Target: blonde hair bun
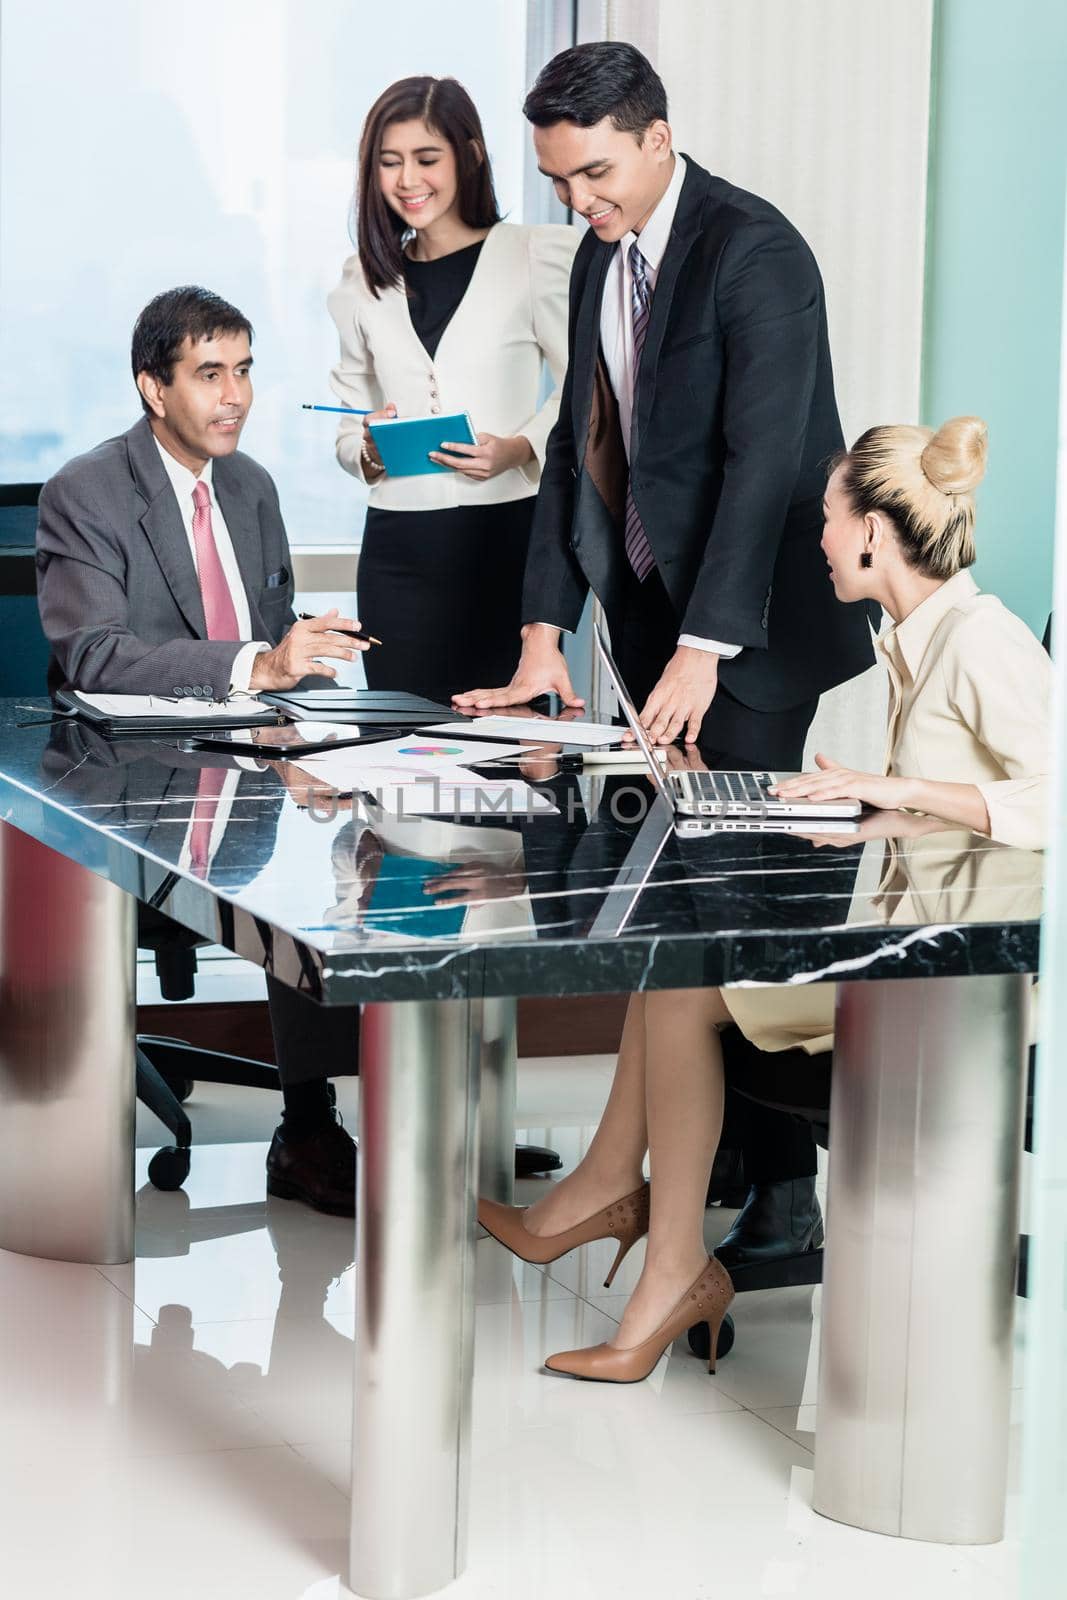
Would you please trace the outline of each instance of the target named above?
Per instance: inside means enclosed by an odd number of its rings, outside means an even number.
[[[932,485],[945,495],[962,495],[972,493],[984,477],[987,459],[988,431],[986,423],[977,416],[959,416],[946,421],[934,434],[922,452],[920,460],[923,473]]]

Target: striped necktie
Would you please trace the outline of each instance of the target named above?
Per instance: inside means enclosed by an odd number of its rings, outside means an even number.
[[[630,247],[628,259],[631,271],[631,307],[633,331],[633,388],[635,406],[640,363],[649,319],[651,294],[647,278],[647,265],[636,241]],[[639,582],[644,582],[655,567],[655,560],[632,494],[632,483],[628,481],[625,510],[625,551],[631,566]]]

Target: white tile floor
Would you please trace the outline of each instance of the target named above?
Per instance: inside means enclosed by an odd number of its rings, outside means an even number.
[[[353,1280],[350,1224],[283,1202],[263,1203],[263,1152],[273,1110],[270,1097],[204,1089],[191,1105],[201,1140],[185,1194],[160,1195],[145,1184],[148,1148],[139,1151],[138,1259],[132,1268],[98,1269],[0,1257],[0,1593],[23,1600],[134,1600],[339,1600],[346,1553]],[[957,1549],[882,1539],[824,1521],[810,1510],[819,1292],[793,1289],[743,1297],[734,1305],[738,1342],[712,1379],[681,1342],[645,1384],[623,1389],[561,1381],[538,1370],[547,1351],[604,1338],[640,1266],[635,1249],[608,1296],[601,1287],[609,1246],[593,1246],[543,1272],[514,1262],[492,1239],[479,1243],[471,1536],[468,1572],[446,1593],[454,1600],[691,1600],[791,1596],[801,1600],[1010,1599],[1017,1594],[1017,1464],[1013,1465],[1008,1541],[992,1548]],[[576,1159],[605,1095],[609,1061],[523,1063],[519,1110],[533,1137]],[[245,1141],[209,1144],[213,1129],[231,1140],[243,1106]],[[729,1224],[729,1214],[709,1213],[709,1242]],[[357,1086],[347,1083],[341,1098],[351,1108]],[[140,1141],[155,1142],[146,1119]]]

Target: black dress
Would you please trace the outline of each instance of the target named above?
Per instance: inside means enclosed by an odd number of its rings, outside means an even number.
[[[358,570],[358,609],[362,624],[384,641],[363,656],[370,688],[403,690],[447,702],[454,693],[508,683],[518,659],[522,585],[535,500],[533,495],[511,502],[424,511],[400,511],[371,507],[367,514]],[[480,242],[434,261],[404,261],[412,325],[432,361],[441,337],[468,288],[482,246]]]

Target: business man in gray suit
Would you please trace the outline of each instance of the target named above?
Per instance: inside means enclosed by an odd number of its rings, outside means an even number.
[[[290,553],[275,487],[267,471],[236,449],[252,400],[251,325],[239,310],[202,288],[186,287],[161,293],[142,311],[133,333],[132,367],[145,415],[132,429],[68,463],[41,490],[37,536],[38,597],[43,628],[53,648],[52,679],[86,691],[222,699],[234,691],[291,689],[308,676],[336,677],[329,659],[351,660],[362,646],[336,632],[359,625],[332,612],[310,621],[294,620]],[[333,1110],[324,1072],[355,1070],[358,1048],[358,1009],[323,1007],[268,975],[268,992],[285,1108],[267,1159],[268,1190],[333,1213],[354,1210],[355,1149]],[[199,797],[217,801],[225,771],[204,766]]]

